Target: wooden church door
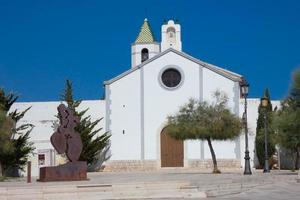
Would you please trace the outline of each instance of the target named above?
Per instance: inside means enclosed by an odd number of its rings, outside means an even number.
[[[181,140],[177,140],[173,138],[167,134],[165,127],[161,133],[160,140],[161,138],[161,167],[183,167],[183,154],[184,150],[183,145],[183,141]]]

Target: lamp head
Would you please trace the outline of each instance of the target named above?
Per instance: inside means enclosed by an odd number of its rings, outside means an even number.
[[[247,96],[249,91],[249,83],[245,80],[247,79],[242,78],[242,81],[240,82],[241,92],[243,97]]]

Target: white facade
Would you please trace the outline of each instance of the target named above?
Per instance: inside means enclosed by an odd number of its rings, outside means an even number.
[[[112,160],[157,160],[159,166],[160,154],[160,134],[166,123],[167,116],[176,112],[180,106],[187,102],[191,98],[210,101],[214,92],[219,89],[225,92],[228,96],[230,100],[229,105],[233,112],[239,115],[239,83],[212,71],[194,60],[190,57],[173,49],[169,49],[148,62],[129,72],[126,72],[123,76],[111,81],[106,84],[106,104],[107,102],[106,130],[112,132]],[[169,68],[176,68],[182,73],[182,82],[178,88],[171,90],[164,87],[161,82],[160,77],[163,71]],[[214,144],[216,152],[223,152],[217,158],[229,158],[240,159],[240,151],[236,152],[236,149],[240,149],[239,139],[233,142],[218,142]],[[210,154],[206,145],[201,142],[193,142],[185,141],[185,160],[192,159],[201,159],[201,150],[203,145],[207,153],[203,153],[202,158],[209,158]],[[190,149],[196,150],[198,147],[198,150],[193,153]],[[226,147],[225,154],[223,147]],[[125,153],[124,149],[129,149]],[[124,142],[128,140],[128,143]]]
[[[228,105],[232,112],[241,117],[244,110],[244,101],[240,97],[240,82],[243,76],[199,60],[183,52],[181,46],[181,30],[180,25],[171,20],[162,26],[162,40],[160,44],[155,41],[147,20],[145,20],[136,42],[132,44],[132,66],[124,73],[104,83],[105,87],[105,100],[87,101],[82,102],[80,109],[89,108],[88,113],[94,119],[104,118],[96,128],[103,127],[102,133],[108,130],[111,134],[111,156],[110,161],[150,161],[156,164],[157,168],[161,168],[161,143],[160,139],[161,133],[167,122],[167,116],[173,114],[191,98],[211,102],[213,93],[217,90],[225,91],[229,99]],[[28,107],[32,106],[20,123],[33,123],[35,127],[30,136],[36,148],[35,153],[32,157],[33,175],[38,175],[39,166],[58,165],[54,149],[50,143],[50,137],[54,131],[53,124],[56,120],[57,108],[60,102],[29,102],[27,103],[15,103],[12,109],[24,110]],[[243,133],[233,141],[213,141],[213,146],[218,159],[237,161],[242,168],[244,164],[244,137]],[[184,167],[189,167],[191,161],[202,161],[212,158],[206,141],[184,141]],[[249,140],[249,150],[253,167],[255,132],[259,99],[249,99],[248,106]],[[169,87],[162,76],[169,70],[177,74],[177,79],[172,76],[168,78],[172,83],[178,81],[177,85]],[[148,49],[148,58],[142,62],[141,52],[144,47]],[[273,106],[278,105],[279,101],[273,102]],[[175,34],[170,37],[170,31]]]
[[[17,109],[21,111],[31,106],[31,108],[25,116],[19,123],[30,123],[35,126],[30,136],[30,141],[33,142],[36,149],[30,159],[32,163],[32,176],[38,176],[39,171],[39,167],[55,165],[59,164],[56,153],[50,142],[50,137],[54,131],[52,127],[53,123],[56,121],[57,109],[56,109],[60,102],[24,102],[20,103],[15,103],[11,109],[12,110]],[[111,130],[113,135],[111,140],[112,146],[112,160],[141,160],[141,138],[138,134],[134,135],[128,135],[127,130],[123,136],[122,131],[122,125],[120,128],[120,134],[113,130]],[[237,140],[240,140],[239,145],[239,156],[235,154],[236,141],[214,141],[213,143],[216,153],[217,159],[231,159],[236,157],[240,157],[241,166],[244,166],[244,152],[245,144],[244,135],[243,132]],[[254,147],[256,124],[258,116],[258,107],[261,99],[248,99],[248,115],[249,137],[249,148],[251,160],[251,166],[254,167]],[[203,160],[211,158],[209,149],[206,141],[185,141],[185,153],[186,159],[197,160]],[[89,108],[88,113],[92,118],[94,120],[104,117],[97,127],[98,128],[102,127],[103,129],[100,134],[104,133],[106,129],[105,120],[106,122],[105,101],[99,100],[85,100],[79,108],[83,110]],[[164,125],[163,123],[153,135],[157,134],[154,138],[148,137],[151,141],[149,143],[155,146],[154,153],[159,159],[159,134]],[[242,116],[244,105],[244,99],[239,99],[239,115]],[[45,165],[38,165],[38,157],[43,154],[45,155]],[[273,107],[280,105],[280,101],[272,101]],[[138,138],[137,140],[133,140],[134,136]],[[124,125],[127,121],[125,117]],[[151,157],[147,155],[147,158]]]

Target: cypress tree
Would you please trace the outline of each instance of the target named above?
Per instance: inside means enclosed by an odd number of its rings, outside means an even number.
[[[67,103],[68,108],[72,109],[76,115],[80,117],[80,122],[75,129],[80,134],[83,146],[83,148],[79,160],[83,161],[87,161],[88,167],[90,171],[93,171],[100,167],[103,161],[110,159],[108,154],[110,145],[110,139],[111,135],[107,132],[101,135],[98,134],[103,128],[95,128],[98,124],[103,118],[98,119],[94,121],[91,120],[91,116],[85,113],[89,110],[87,109],[80,111],[77,110],[81,103],[81,100],[74,100],[73,93],[73,88],[71,80],[67,80],[63,94],[61,96],[61,100]]]
[[[0,111],[0,156],[4,153],[9,153],[13,151],[12,140],[11,142],[12,129],[14,125],[14,121],[8,116],[6,114],[1,108]],[[3,164],[3,160],[1,158],[0,161],[0,177],[4,176],[3,175],[3,172],[2,168]]]
[[[269,90],[265,89],[264,95],[268,100],[268,106],[265,108],[262,107],[261,103],[259,104],[258,111],[258,115],[256,131],[255,146],[256,155],[258,159],[259,163],[259,169],[260,167],[261,169],[264,164],[265,156],[265,148],[264,136],[265,132],[264,125],[265,121],[264,116],[266,111],[267,118],[267,122],[268,128],[267,126],[268,142],[268,154],[269,162],[276,151],[275,146],[275,142],[274,138],[275,134],[273,129],[272,126],[272,113],[273,109],[271,104]]]
[[[13,93],[5,94],[4,90],[0,88],[0,108],[8,117],[12,119],[15,124],[10,131],[11,145],[10,151],[0,151],[0,161],[2,164],[2,169],[5,175],[12,176],[19,174],[15,171],[19,169],[23,170],[24,166],[25,166],[30,154],[33,152],[34,148],[33,143],[29,141],[30,137],[29,136],[34,126],[31,124],[25,123],[18,126],[18,122],[23,118],[26,113],[30,108],[30,107],[21,112],[16,110],[9,112],[11,106],[15,103],[18,98],[18,96]]]
[[[281,102],[281,109],[275,113],[275,119],[274,124],[278,133],[278,141],[281,147],[283,147],[291,151],[294,163],[293,169],[299,169],[300,143],[300,69],[297,69],[293,74],[293,78],[289,95],[286,99]]]

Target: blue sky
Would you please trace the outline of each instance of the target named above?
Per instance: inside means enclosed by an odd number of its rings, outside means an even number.
[[[70,79],[74,82],[75,97],[82,99],[100,99],[103,95],[103,89],[102,82],[112,78],[130,68],[130,45],[135,39],[144,18],[148,18],[158,41],[160,41],[160,27],[164,19],[178,19],[182,27],[182,35],[183,51],[199,59],[225,68],[244,75],[251,84],[250,97],[260,97],[265,87],[269,87],[272,99],[279,99],[284,97],[288,91],[292,71],[300,65],[300,1],[294,0],[277,1],[273,0],[228,0],[224,1],[212,0],[180,0],[118,1],[114,0],[106,1],[90,1],[40,0],[32,1],[0,0],[0,87],[4,87],[6,91],[12,90],[21,95],[20,101],[39,101],[58,100],[63,88],[66,79]]]

